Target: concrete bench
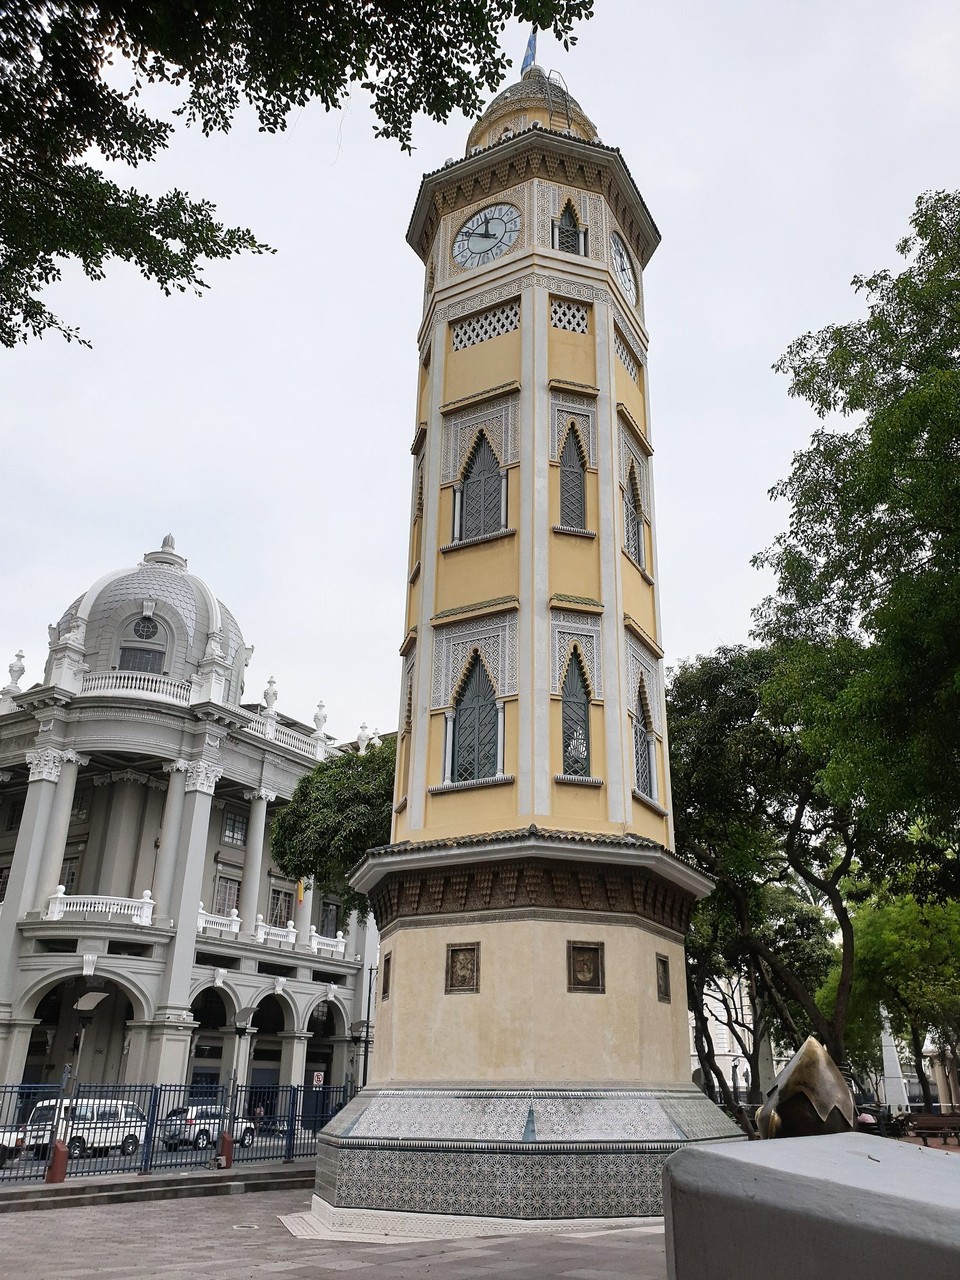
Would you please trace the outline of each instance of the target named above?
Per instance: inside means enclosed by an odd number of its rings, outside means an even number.
[[[960,1159],[945,1152],[897,1142],[882,1142],[861,1133],[737,1143],[692,1145],[670,1156],[663,1171],[668,1280],[786,1280],[956,1280],[960,1275]]]

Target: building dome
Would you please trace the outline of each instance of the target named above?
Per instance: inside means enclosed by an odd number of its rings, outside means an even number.
[[[565,132],[587,141],[598,141],[597,130],[556,74],[547,75],[540,66],[532,64],[518,82],[508,87],[495,97],[472,128],[467,141],[467,155],[535,125],[557,132]]]
[[[177,553],[172,535],[165,536],[160,550],[146,553],[139,565],[106,573],[70,605],[56,625],[50,627],[51,651],[70,639],[84,650],[83,661],[91,673],[118,670],[149,672],[179,681],[190,681],[204,658],[217,657],[229,670],[223,701],[238,703],[241,697],[243,673],[249,656],[237,621],[201,578],[188,572],[186,559]],[[46,672],[49,681],[53,653]]]

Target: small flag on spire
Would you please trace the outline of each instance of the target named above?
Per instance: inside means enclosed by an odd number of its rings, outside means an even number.
[[[535,64],[536,56],[537,28],[534,26],[528,41],[521,68],[521,76],[531,66]]]

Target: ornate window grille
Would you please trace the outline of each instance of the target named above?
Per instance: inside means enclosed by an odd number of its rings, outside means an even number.
[[[485,668],[477,656],[474,660],[455,710],[453,734],[453,782],[457,783],[495,777],[498,771],[498,713],[494,690]]]
[[[590,777],[589,749],[589,717],[590,695],[580,661],[579,652],[575,650],[570,660],[562,688],[562,719],[563,773],[570,776]]]
[[[568,201],[560,218],[554,221],[553,228],[553,248],[565,253],[581,256],[587,256],[587,230],[580,226],[571,202]]]
[[[645,545],[643,508],[635,470],[631,467],[626,488],[623,495],[624,507],[624,536],[626,550],[635,563],[645,569]]]
[[[519,299],[515,299],[503,305],[480,312],[451,324],[452,346],[453,351],[459,351],[490,339],[518,329],[520,325],[520,306]]]
[[[551,325],[559,329],[585,335],[589,333],[589,305],[561,298],[552,298],[551,303]]]
[[[615,330],[614,343],[616,353],[632,380],[639,385],[639,365],[628,345],[620,333]]]
[[[641,695],[638,693],[634,714],[634,721],[633,725],[636,786],[639,792],[650,799],[654,798],[653,785],[654,773],[653,769],[654,759],[653,735],[648,731],[646,716]]]
[[[503,517],[503,480],[497,459],[486,437],[481,434],[467,467],[459,503],[459,528],[455,528],[455,540],[466,540],[497,532],[504,527],[505,521]]]
[[[568,529],[585,530],[585,477],[584,460],[579,448],[575,430],[571,427],[568,431],[560,457],[560,524]]]

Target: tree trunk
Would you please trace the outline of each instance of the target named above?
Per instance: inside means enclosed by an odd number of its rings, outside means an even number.
[[[929,1080],[924,1066],[922,1050],[923,1044],[923,1039],[920,1031],[912,1021],[909,1026],[915,1066],[923,1098],[923,1106],[924,1112],[933,1114],[933,1104],[932,1093]]]

